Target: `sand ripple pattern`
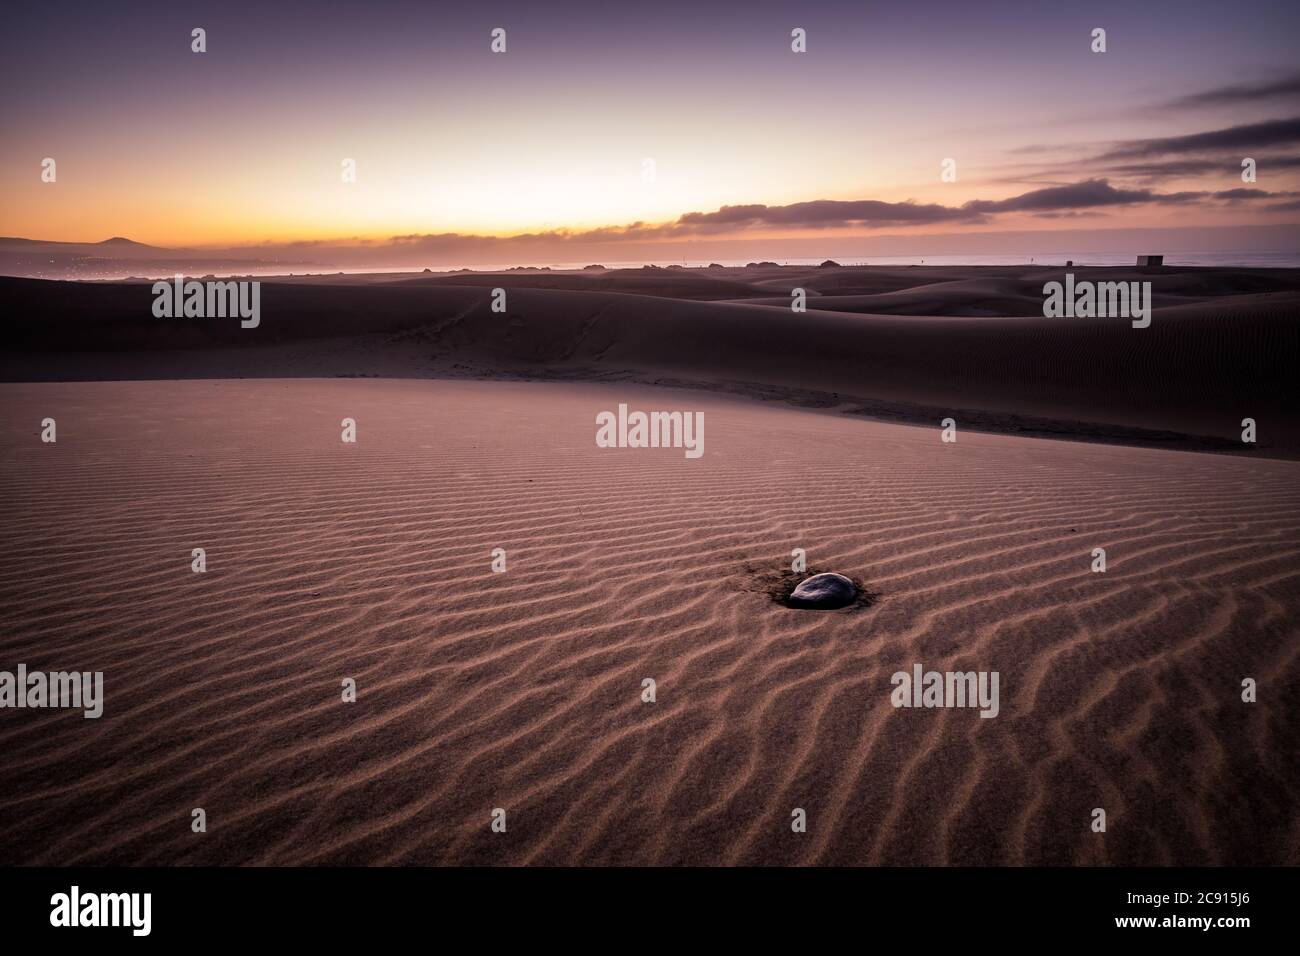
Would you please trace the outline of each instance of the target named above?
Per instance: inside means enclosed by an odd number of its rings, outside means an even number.
[[[1300,864],[1300,719],[1300,463],[968,434],[942,445],[937,432],[664,389],[490,382],[262,380],[0,385],[0,668],[104,670],[106,714],[96,722],[69,711],[0,711],[0,864]],[[811,564],[868,580],[880,602],[859,612],[802,613],[775,606],[755,583],[754,568],[780,569],[794,546],[808,549]],[[706,455],[595,448],[594,414],[617,404],[706,411]],[[1002,715],[988,721],[967,710],[893,710],[889,675],[918,661],[930,668],[999,670]],[[339,420],[358,419],[360,443],[339,442]],[[59,443],[40,444],[39,420],[58,419]],[[1239,701],[1243,676],[1259,681],[1260,703]],[[208,573],[190,573],[190,548],[207,548]],[[508,573],[489,573],[492,548],[508,549]],[[1108,573],[1089,572],[1091,548],[1107,548]],[[492,808],[508,809],[507,834],[489,832]],[[358,703],[340,703],[342,678],[358,680]],[[207,810],[209,833],[189,831],[193,807]],[[790,832],[792,808],[807,809],[808,833]],[[1088,830],[1095,806],[1108,811],[1106,835]],[[640,702],[642,678],[656,678],[658,703]]]

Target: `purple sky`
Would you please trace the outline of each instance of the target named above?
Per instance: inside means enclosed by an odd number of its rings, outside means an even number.
[[[236,3],[220,4],[71,4],[7,10],[0,95],[0,234],[88,242],[116,235],[164,246],[269,246],[306,242],[375,248],[425,246],[452,260],[493,261],[523,246],[545,259],[568,260],[567,249],[617,250],[660,244],[766,240],[777,258],[803,239],[1144,228],[1203,229],[1207,244],[1233,232],[1206,228],[1300,222],[1300,70],[1294,66],[1300,6],[1292,3],[820,3],[600,4]],[[508,31],[504,55],[488,49],[494,26]],[[207,53],[191,52],[192,28],[207,30]],[[792,29],[807,31],[807,53],[791,52]],[[1258,161],[1257,182],[1241,181],[1246,156]],[[1089,49],[1097,26],[1106,30],[1106,53]],[[56,181],[41,181],[45,158],[56,160]],[[356,182],[343,182],[343,163],[355,160]],[[941,176],[949,158],[956,179]]]

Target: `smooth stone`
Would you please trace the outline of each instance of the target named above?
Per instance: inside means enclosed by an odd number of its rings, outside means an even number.
[[[828,572],[814,575],[802,581],[790,595],[789,602],[791,606],[813,608],[839,608],[853,603],[858,593],[856,585],[847,577],[838,573]]]

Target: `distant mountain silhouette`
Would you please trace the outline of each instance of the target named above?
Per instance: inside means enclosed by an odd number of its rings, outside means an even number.
[[[39,240],[16,237],[0,237],[0,248],[41,247],[47,249],[54,247],[65,250],[81,250],[85,251],[110,249],[116,252],[153,251],[172,252],[177,251],[149,245],[119,236],[96,242],[78,242]]]
[[[288,269],[309,263],[296,259],[270,260],[251,254],[251,250],[221,249],[213,250],[157,247],[119,236],[96,242],[69,242],[0,237],[0,275],[23,276],[46,278],[91,278],[208,273],[233,274],[265,269],[272,264]]]
[[[94,244],[101,246],[128,247],[143,249],[154,249],[159,248],[131,240],[127,238],[116,236]]]

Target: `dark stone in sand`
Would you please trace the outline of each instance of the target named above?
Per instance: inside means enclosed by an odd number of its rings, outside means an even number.
[[[793,607],[831,609],[844,607],[853,603],[857,597],[857,588],[851,579],[836,573],[820,573],[807,578],[798,585],[790,596],[788,604]]]

